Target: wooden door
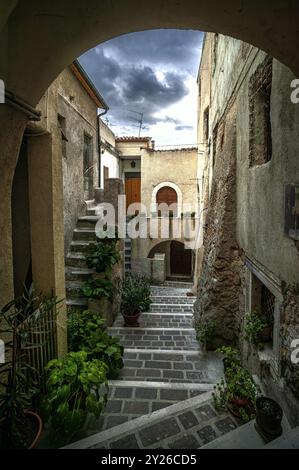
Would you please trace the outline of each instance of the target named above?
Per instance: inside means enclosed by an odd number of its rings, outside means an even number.
[[[166,206],[169,206],[175,204],[174,216],[177,216],[177,194],[176,192],[173,188],[166,186],[160,189],[157,193],[156,198],[156,202],[158,206],[163,203],[168,205]],[[164,214],[160,214],[158,215],[162,215]]]
[[[172,241],[171,244],[170,256],[171,260],[171,274],[176,275],[191,276],[192,268],[192,251],[185,249],[184,244],[176,241]]]
[[[125,182],[126,205],[127,209],[128,208],[130,204],[136,203],[140,203],[141,201],[141,180],[140,176],[136,177],[126,177]]]

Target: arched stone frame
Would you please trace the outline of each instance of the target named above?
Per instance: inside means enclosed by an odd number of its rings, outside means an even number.
[[[151,207],[151,215],[152,217],[152,213],[156,213],[157,211],[157,205],[156,200],[158,192],[161,188],[165,187],[169,187],[175,190],[175,191],[177,195],[177,214],[179,218],[182,211],[182,207],[183,203],[182,192],[179,186],[174,183],[166,181],[167,182],[162,182],[157,185],[153,190],[152,194]]]

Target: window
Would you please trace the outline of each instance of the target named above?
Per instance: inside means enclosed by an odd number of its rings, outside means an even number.
[[[208,141],[209,135],[209,107],[207,107],[204,112],[203,123],[203,136],[205,141]]]
[[[259,315],[266,326],[261,336],[261,341],[264,345],[268,344],[268,347],[273,348],[273,333],[274,325],[275,309],[275,305],[276,299],[274,295],[256,276],[252,275],[252,311]]]
[[[271,98],[272,76],[272,58],[267,57],[267,58],[257,69],[250,81],[249,94],[249,164],[251,167],[261,165],[270,161],[272,157],[272,144],[271,121]]]
[[[83,159],[83,171],[84,191],[84,195],[85,201],[92,197],[93,179],[93,140],[91,136],[84,134],[84,138]]]
[[[168,186],[163,186],[157,193],[156,198],[156,202],[158,206],[158,214],[159,216],[168,214],[168,211],[166,207],[161,210],[159,210],[159,205],[161,204],[165,205],[166,204],[167,206],[174,205],[175,210],[173,211],[172,211],[174,216],[177,216],[177,195],[176,190]]]
[[[62,156],[65,158],[67,158],[67,145],[66,145],[68,141],[66,133],[66,118],[59,114],[57,116],[58,122],[58,126],[61,132],[62,151]]]

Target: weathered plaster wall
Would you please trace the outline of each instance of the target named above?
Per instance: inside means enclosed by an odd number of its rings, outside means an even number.
[[[101,150],[101,157],[100,155],[101,163],[101,170],[100,168],[101,182],[100,187],[103,188],[104,186],[104,166],[109,169],[109,178],[119,178],[120,174],[120,162],[119,157],[116,152],[115,145],[115,135],[104,122],[100,118],[100,128]]]
[[[165,182],[170,182],[179,187],[182,194],[182,204],[191,204],[190,212],[197,211],[196,183],[197,163],[197,149],[189,150],[150,151],[142,150],[141,169],[141,186],[142,202],[145,206],[149,215],[151,210],[152,196],[153,191],[158,184]]]
[[[39,106],[45,113],[47,117],[45,124],[49,130],[58,126],[57,112],[65,119],[67,141],[66,144],[66,154],[62,158],[63,177],[64,213],[65,252],[67,252],[78,217],[84,214],[85,209],[84,196],[83,161],[84,135],[85,134],[92,138],[93,145],[92,170],[93,187],[98,187],[98,160],[97,137],[97,106],[88,95],[69,67],[52,83],[46,94]],[[62,139],[60,133],[57,133],[58,139]]]

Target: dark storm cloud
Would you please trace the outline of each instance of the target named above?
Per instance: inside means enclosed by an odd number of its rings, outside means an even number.
[[[192,31],[164,30],[159,30],[131,34],[120,37],[103,44],[89,51],[79,58],[81,63],[110,107],[109,118],[111,123],[128,125],[128,120],[139,117],[130,113],[130,109],[144,114],[144,125],[151,125],[160,122],[171,122],[178,127],[184,124],[170,117],[157,118],[154,114],[181,100],[189,91],[185,83],[190,74],[196,75],[199,60],[201,33]],[[154,73],[158,70],[163,70],[163,78]]]

